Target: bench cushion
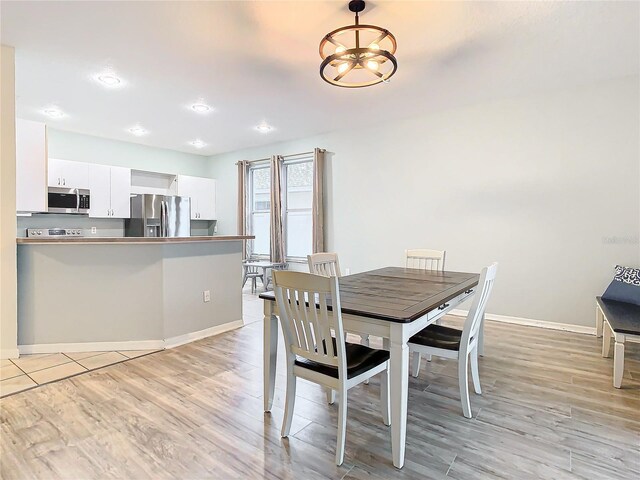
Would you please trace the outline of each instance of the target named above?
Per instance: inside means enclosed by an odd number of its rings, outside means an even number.
[[[613,300],[640,305],[640,268],[625,267],[618,265],[615,268],[615,272],[613,280],[601,297],[608,300]]]
[[[607,321],[614,332],[626,334],[640,335],[640,306],[628,303],[605,299],[601,297],[596,297],[598,303]]]

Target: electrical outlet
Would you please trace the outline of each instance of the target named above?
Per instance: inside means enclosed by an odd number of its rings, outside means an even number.
[[[350,275],[350,268],[345,268],[345,275]]]
[[[91,227],[91,234],[96,234],[97,232],[97,228],[95,227]]]
[[[203,291],[203,300],[205,303],[210,301],[211,299],[211,295],[210,290],[207,290]]]

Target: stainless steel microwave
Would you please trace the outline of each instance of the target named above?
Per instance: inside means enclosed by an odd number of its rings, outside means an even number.
[[[90,207],[90,191],[86,189],[68,188],[54,187],[48,187],[48,213],[55,213],[88,214]]]

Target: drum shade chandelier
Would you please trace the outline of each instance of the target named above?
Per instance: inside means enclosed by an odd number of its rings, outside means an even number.
[[[351,0],[349,4],[349,10],[355,13],[355,24],[339,28],[327,34],[320,43],[319,50],[322,61],[320,68],[320,75],[327,82],[333,85],[349,88],[356,88],[369,86],[388,81],[397,69],[397,61],[394,56],[397,46],[395,37],[387,30],[377,26],[359,24],[359,13],[365,9],[365,0]]]

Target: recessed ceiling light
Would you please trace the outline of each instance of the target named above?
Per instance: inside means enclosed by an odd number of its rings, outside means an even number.
[[[42,113],[47,116],[51,118],[58,119],[63,117],[66,115],[61,110],[56,107],[50,107],[42,110]]]
[[[191,145],[196,148],[200,149],[206,146],[207,144],[201,140],[199,139],[197,139],[190,142],[188,143]]]
[[[273,127],[265,123],[261,123],[255,127],[256,130],[262,133],[268,133],[272,131],[273,129]]]
[[[202,103],[195,103],[190,107],[194,112],[199,113],[207,113],[212,110],[212,107],[206,104]]]
[[[103,73],[96,76],[95,79],[104,86],[110,88],[116,88],[123,85],[122,79],[111,73]]]
[[[135,126],[128,129],[129,133],[130,133],[136,136],[142,136],[147,134],[148,132],[147,130],[140,126]]]

